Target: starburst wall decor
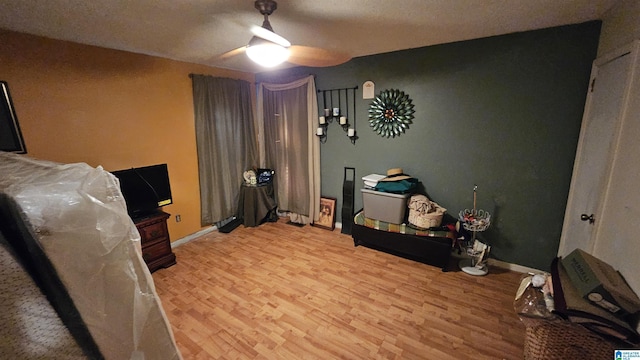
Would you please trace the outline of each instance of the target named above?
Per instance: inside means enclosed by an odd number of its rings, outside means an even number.
[[[414,111],[412,101],[407,94],[402,91],[394,89],[382,90],[378,96],[371,103],[368,111],[369,123],[370,127],[381,136],[389,138],[399,136],[407,130],[412,122]]]

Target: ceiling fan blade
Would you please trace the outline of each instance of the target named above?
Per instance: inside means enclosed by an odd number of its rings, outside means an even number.
[[[350,60],[351,56],[341,52],[306,46],[293,45],[289,47],[290,54],[288,62],[296,65],[312,67],[328,67],[342,64]]]
[[[216,57],[217,60],[226,60],[234,57],[238,55],[243,54],[246,50],[246,46],[241,46],[241,47],[231,50]]]
[[[288,40],[272,31],[260,26],[255,25],[251,27],[251,32],[256,36],[261,38],[275,43],[284,47],[288,47],[292,45]]]

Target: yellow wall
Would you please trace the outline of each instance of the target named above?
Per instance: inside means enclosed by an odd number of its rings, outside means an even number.
[[[255,75],[126,52],[78,44],[0,30],[0,79],[8,83],[29,156],[65,163],[84,162],[92,166],[102,165],[107,171],[164,163],[168,165],[174,204],[162,208],[172,216],[168,223],[172,241],[200,230],[200,204],[191,81],[188,75],[194,73],[241,79],[254,83]],[[182,221],[177,223],[174,217],[181,214]]]

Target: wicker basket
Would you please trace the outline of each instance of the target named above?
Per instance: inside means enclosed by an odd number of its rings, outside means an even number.
[[[615,347],[614,344],[604,339],[585,328],[580,325],[563,320],[555,320],[524,318],[523,316],[522,320],[526,327],[524,349],[524,359],[538,359],[543,360],[550,359],[575,359],[588,360],[613,359]]]
[[[444,213],[446,212],[446,209],[431,201],[425,195],[413,195],[408,204],[409,211],[408,222],[412,225],[418,228],[425,229],[432,227],[437,227],[441,225]]]

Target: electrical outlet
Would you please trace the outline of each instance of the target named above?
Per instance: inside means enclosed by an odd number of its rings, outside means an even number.
[[[181,214],[180,216],[179,214],[175,216],[176,223],[177,222],[181,222]]]

